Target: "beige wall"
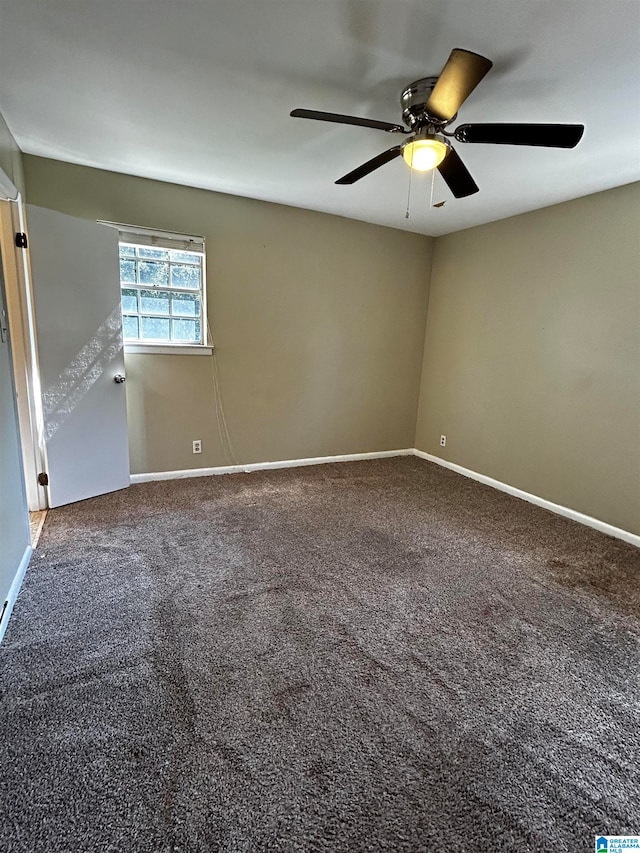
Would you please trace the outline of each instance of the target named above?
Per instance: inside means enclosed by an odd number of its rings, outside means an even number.
[[[412,447],[414,438],[425,323],[432,239],[313,212],[137,178],[28,156],[24,158],[29,203],[90,219],[104,219],[206,236],[209,312],[214,334],[224,408],[237,458],[241,463]],[[212,359],[199,356],[128,355],[127,360],[127,395],[130,423],[130,449],[133,472],[161,471],[228,464],[217,434]],[[190,443],[198,437],[204,442],[202,456],[193,456]]]
[[[640,534],[640,252],[638,244],[639,185],[628,186],[435,240],[422,378],[420,372],[433,240],[321,214],[28,157],[25,164],[30,202],[81,217],[106,219],[206,235],[210,306],[225,411],[238,461],[246,462],[399,448],[413,445],[524,490]],[[140,472],[229,464],[218,439],[212,360],[201,356],[127,356],[132,471]],[[193,438],[203,439],[202,457],[190,453]],[[440,433],[447,434],[447,449],[438,447]]]
[[[21,153],[2,115],[0,113],[0,166],[12,181],[17,188],[24,194],[24,180],[22,158]]]
[[[435,245],[416,442],[418,448],[547,499],[640,534],[640,184],[635,184],[437,239]],[[447,434],[447,448],[439,448],[439,435]]]

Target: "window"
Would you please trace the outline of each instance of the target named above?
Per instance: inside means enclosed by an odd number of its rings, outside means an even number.
[[[206,346],[206,332],[204,242],[203,238],[163,234],[157,231],[120,231],[119,259],[124,341],[130,343],[170,346]]]

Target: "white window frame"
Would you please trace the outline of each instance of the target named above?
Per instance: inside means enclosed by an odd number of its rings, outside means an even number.
[[[150,248],[164,248],[195,252],[201,255],[201,286],[199,291],[187,288],[167,287],[168,292],[187,293],[199,296],[201,304],[201,321],[202,343],[193,342],[141,340],[124,339],[124,352],[133,354],[210,355],[213,350],[209,337],[207,314],[206,254],[204,237],[164,231],[117,223],[101,221],[101,224],[116,228],[119,232],[119,243]],[[132,283],[133,289],[141,290],[142,286],[138,283]],[[128,284],[120,282],[120,290]],[[158,286],[150,285],[147,290]],[[161,318],[165,315],[153,315]]]

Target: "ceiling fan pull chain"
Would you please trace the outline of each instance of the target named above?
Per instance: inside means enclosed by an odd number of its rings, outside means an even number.
[[[411,162],[409,172],[408,196],[407,199],[407,207],[405,215],[405,218],[408,219],[410,218],[410,205],[411,189],[411,185],[413,169],[413,150],[411,150]]]
[[[433,208],[433,197],[434,189],[435,173],[435,169],[432,169],[431,174],[431,181],[430,202],[430,206],[429,204],[430,209]]]

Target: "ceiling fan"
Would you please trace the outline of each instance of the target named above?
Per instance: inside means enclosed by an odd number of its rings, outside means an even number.
[[[336,181],[338,185],[352,184],[400,155],[413,170],[425,172],[436,168],[456,198],[462,198],[478,192],[479,188],[449,140],[453,137],[459,143],[486,143],[561,148],[574,148],[584,133],[584,125],[571,124],[482,123],[462,124],[451,133],[444,129],[457,118],[458,110],[491,68],[493,64],[489,59],[467,50],[458,48],[453,50],[439,76],[422,78],[408,85],[401,94],[402,119],[409,129],[401,125],[364,118],[304,109],[293,109],[290,116],[367,127],[398,134],[410,134],[408,139],[366,162]]]

